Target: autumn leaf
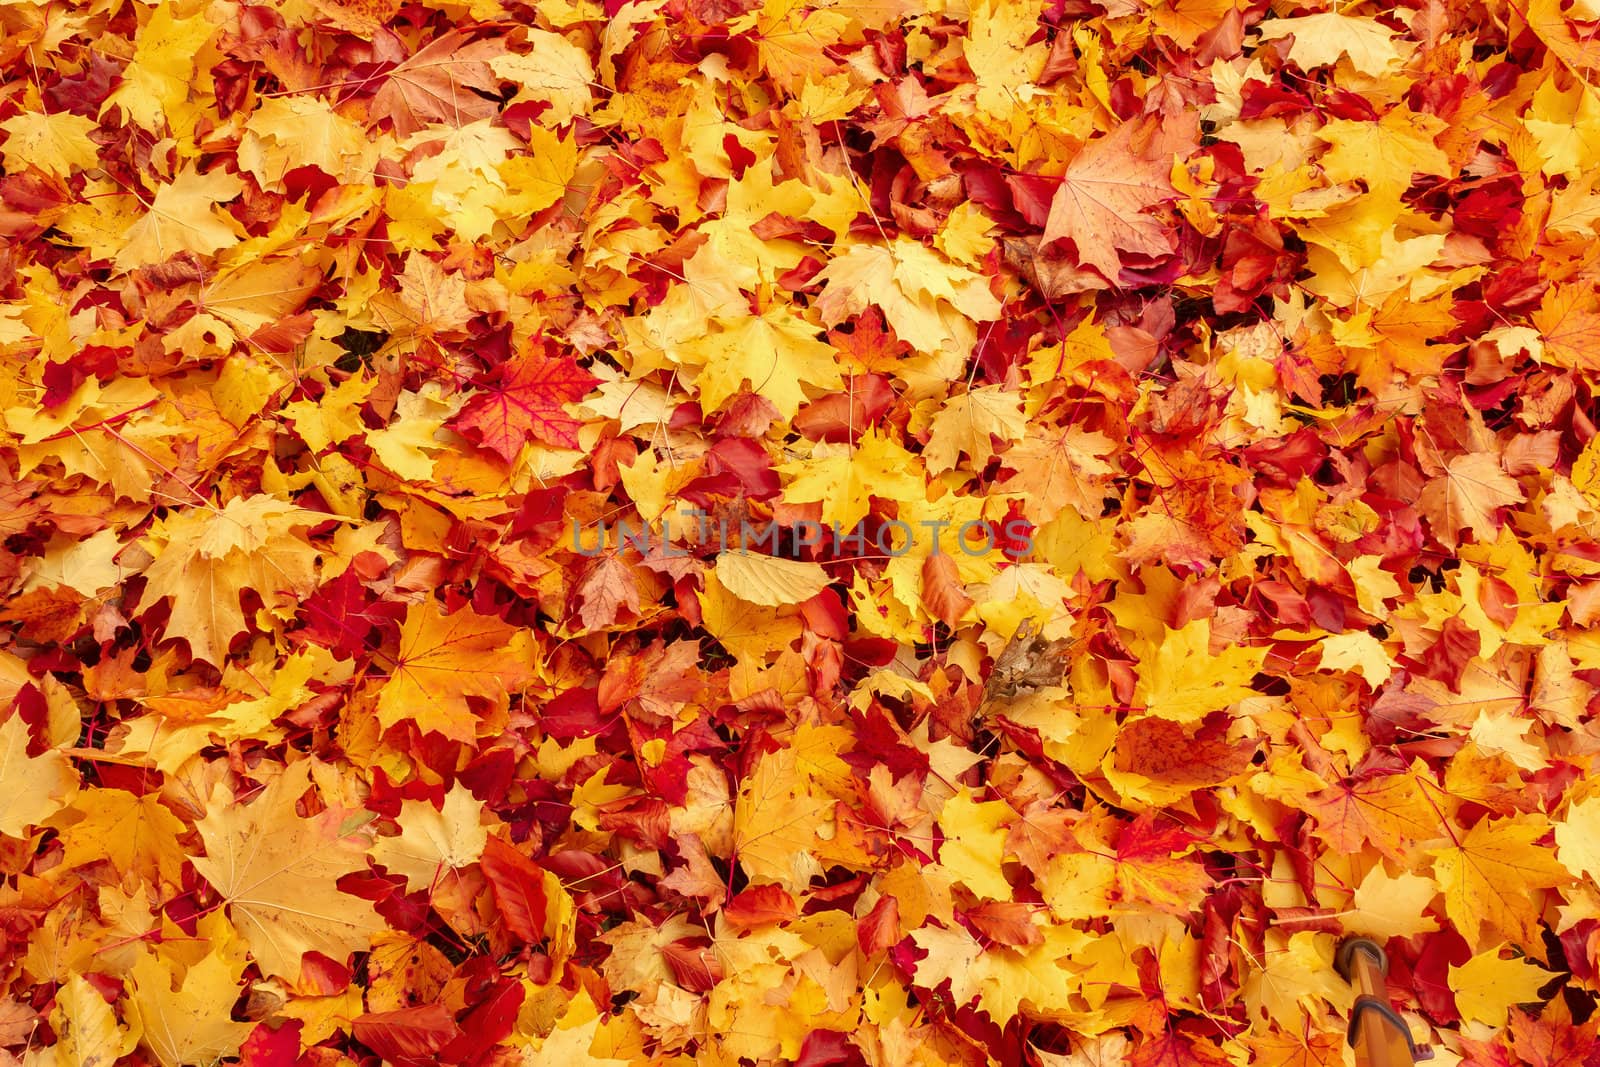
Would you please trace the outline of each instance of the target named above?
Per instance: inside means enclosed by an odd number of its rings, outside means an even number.
[[[537,440],[566,449],[578,446],[576,432],[579,422],[564,412],[562,404],[579,400],[598,380],[577,366],[570,356],[554,358],[530,349],[492,371],[482,381],[483,391],[463,408],[451,425],[476,442],[502,456],[507,462],[514,461],[526,441]]]
[[[1220,710],[1254,693],[1248,682],[1262,663],[1263,655],[1247,648],[1231,647],[1214,657],[1210,651],[1210,627],[1203,619],[1178,630],[1168,630],[1165,638],[1141,666],[1137,694],[1148,714],[1182,723],[1194,722],[1213,711]]]
[[[242,803],[224,786],[211,796],[205,816],[195,823],[207,854],[191,858],[195,868],[220,894],[251,955],[266,974],[297,980],[304,954],[312,950],[341,962],[353,951],[364,950],[382,922],[368,902],[340,891],[334,883],[344,875],[364,868],[365,842],[357,835],[341,832],[336,808],[309,819],[295,814],[295,803],[311,784],[309,760],[290,766],[248,803]]]
[[[824,858],[832,862],[857,862],[846,836],[831,828],[830,799],[842,789],[849,770],[837,752],[842,739],[836,727],[801,728],[792,744],[761,760],[734,800],[733,855],[754,882],[773,882],[795,893],[820,869]],[[831,835],[825,842],[818,830]]]
[[[1448,970],[1449,987],[1455,992],[1457,1006],[1464,1018],[1484,1022],[1494,1026],[1504,1025],[1512,1005],[1538,1002],[1538,990],[1554,977],[1552,973],[1523,959],[1501,957],[1501,946],[1494,946],[1475,955],[1465,964],[1459,967],[1451,965]]]
[[[1146,211],[1174,194],[1167,175],[1171,161],[1135,155],[1135,140],[1148,136],[1149,129],[1127,122],[1106,135],[1090,142],[1069,162],[1051,202],[1043,233],[1045,243],[1070,238],[1081,262],[1091,265],[1110,281],[1118,279],[1124,254],[1153,259],[1172,253],[1168,230]]]
[[[107,860],[119,874],[139,876],[143,881],[178,885],[186,853],[179,839],[187,831],[184,821],[162,804],[158,794],[135,795],[124,790],[107,788],[94,791],[92,807],[83,805],[81,795],[69,811],[55,818],[63,845],[63,863],[71,868]]]
[[[1427,787],[1407,773],[1368,776],[1361,780],[1337,783],[1306,798],[1306,806],[1315,819],[1319,832],[1332,848],[1356,851],[1370,846],[1382,854],[1403,861],[1416,841],[1432,839],[1440,830],[1439,813],[1424,791]]]
[[[482,854],[488,833],[479,820],[481,804],[459,783],[445,794],[442,809],[426,802],[409,800],[403,801],[398,822],[402,831],[399,836],[380,838],[373,845],[369,853],[376,862],[391,872],[405,876],[409,890],[426,889],[453,871],[474,864]]]
[[[217,206],[238,197],[246,188],[239,178],[218,169],[202,174],[192,169],[186,169],[157,189],[146,214],[127,231],[125,244],[115,260],[119,270],[160,262],[185,251],[208,256],[237,242],[243,237],[241,229],[231,217],[219,211]]]
[[[218,665],[225,659],[230,641],[249,627],[240,600],[246,589],[258,594],[269,609],[281,609],[315,588],[317,551],[302,532],[327,518],[266,494],[232,500],[220,508],[186,508],[155,524],[149,539],[160,552],[145,572],[146,586],[140,604],[147,608],[164,596],[171,599],[171,613],[167,626],[171,637],[185,639],[194,658]]]
[[[88,135],[98,128],[96,123],[82,116],[65,113],[55,115],[23,112],[0,124],[0,129],[6,135],[2,152],[8,170],[16,171],[29,164],[42,168],[59,178],[65,178],[75,171],[93,167],[98,159],[98,146]]]
[[[830,580],[821,565],[772,557],[749,551],[731,551],[719,554],[716,572],[717,580],[728,592],[749,603],[770,607],[799,604],[817,594],[829,584]]]
[[[1515,945],[1534,945],[1539,902],[1545,889],[1561,884],[1569,876],[1550,853],[1534,848],[1532,843],[1548,831],[1533,820],[1513,818],[1479,821],[1458,843],[1433,851],[1435,872],[1444,895],[1446,913],[1473,947],[1481,947],[1494,934]]]
[[[1312,15],[1266,20],[1256,30],[1262,40],[1275,40],[1288,36],[1294,37],[1288,56],[1308,73],[1317,67],[1332,66],[1342,58],[1347,58],[1355,70],[1377,77],[1401,59],[1394,42],[1394,32],[1374,19],[1329,11]]]
[[[440,35],[392,69],[371,102],[375,115],[389,118],[397,136],[406,137],[427,125],[438,123],[459,126],[494,115],[498,111],[491,96],[497,87],[489,62],[505,54],[504,44],[491,38],[468,41],[466,34],[454,30]]]
[[[140,1034],[120,1025],[111,1007],[96,987],[79,973],[70,976],[57,998],[55,1007],[50,1016],[52,1027],[59,1036],[58,1053],[72,1062],[82,1064],[110,1064],[134,1050]]]
[[[0,784],[5,788],[0,804],[0,833],[13,837],[25,837],[29,827],[36,826],[61,809],[78,790],[78,778],[69,759],[58,750],[49,749],[37,756],[29,755],[29,728],[20,714],[13,713],[0,727]]]
[[[242,956],[229,960],[224,947],[218,946],[197,963],[189,965],[179,980],[170,961],[153,952],[142,953],[130,972],[130,1018],[162,1067],[175,1067],[198,1062],[208,1062],[235,1055],[252,1025],[231,1020],[232,1001],[217,991],[232,989],[244,967]]]
[[[1498,514],[1500,508],[1521,502],[1525,495],[1516,480],[1507,475],[1495,457],[1487,453],[1472,453],[1451,458],[1444,473],[1429,483],[1423,490],[1419,505],[1434,521],[1442,541],[1453,545],[1460,530],[1470,530],[1479,541],[1494,541],[1498,533]]]
[[[385,729],[403,720],[414,721],[422,731],[435,730],[446,737],[469,742],[477,735],[479,720],[467,700],[475,697],[503,708],[510,692],[529,677],[530,667],[511,645],[517,631],[495,618],[482,616],[469,608],[445,615],[429,603],[411,605],[402,624],[399,644],[389,676],[379,695],[377,715]]]

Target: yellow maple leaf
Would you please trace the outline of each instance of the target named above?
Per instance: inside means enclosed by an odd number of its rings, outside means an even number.
[[[237,243],[245,235],[242,226],[216,207],[241,195],[246,188],[242,180],[218,167],[201,175],[192,165],[178,172],[171,182],[158,187],[145,215],[128,229],[123,247],[113,262],[120,271],[148,264],[162,262],[182,251],[207,256]]]
[[[99,788],[76,799],[71,809],[56,818],[64,848],[62,865],[68,869],[100,861],[108,861],[123,878],[177,885],[186,854],[178,838],[187,831],[184,823],[161,802],[158,792],[138,796],[121,789]]]
[[[782,305],[773,305],[758,316],[746,316],[725,324],[720,331],[681,345],[669,353],[676,361],[697,369],[693,380],[706,414],[716,411],[748,381],[751,390],[770,400],[786,420],[793,417],[808,397],[804,385],[824,390],[841,388],[843,381],[833,347],[819,339],[820,330]]]
[[[870,496],[891,500],[925,495],[926,491],[919,460],[891,436],[870,428],[853,447],[818,442],[809,457],[777,465],[779,473],[792,477],[784,489],[784,498],[792,503],[822,502],[822,521],[839,524],[846,536],[870,511]]]
[[[392,873],[406,877],[408,891],[427,889],[448,874],[477,862],[484,849],[488,834],[479,817],[483,806],[459,780],[446,794],[441,809],[426,801],[403,800],[397,821],[401,828],[400,836],[379,838],[369,851],[373,859]]]
[[[723,585],[714,572],[707,577],[699,598],[705,630],[742,662],[761,665],[772,655],[788,648],[801,636],[802,629],[795,609],[787,605],[769,608],[745,601]]]
[[[1447,975],[1448,985],[1455,994],[1456,1008],[1464,1020],[1482,1022],[1494,1026],[1505,1026],[1511,1006],[1538,1002],[1538,990],[1557,975],[1519,957],[1500,958],[1505,945],[1501,943],[1476,954],[1462,966],[1449,965]]]
[[[592,106],[595,71],[587,51],[559,34],[527,26],[521,31],[529,47],[526,53],[516,52],[499,55],[489,61],[489,66],[498,77],[522,86],[514,100],[545,101],[549,106],[540,121],[551,126],[564,126],[577,116],[587,114]]]
[[[1255,28],[1264,42],[1293,34],[1294,42],[1288,56],[1304,70],[1333,65],[1346,56],[1355,70],[1376,77],[1400,61],[1400,54],[1394,42],[1395,31],[1369,17],[1351,16],[1329,11],[1301,17],[1269,19]]]
[[[789,745],[761,757],[752,775],[743,783],[734,801],[733,855],[754,883],[774,882],[795,893],[800,892],[814,875],[825,869],[824,859],[849,864],[852,858],[843,841],[821,836],[832,829],[834,796],[849,779],[849,769],[839,755],[850,747],[850,732],[838,726],[820,727],[804,726],[797,729]]]
[[[1008,445],[1023,438],[1027,423],[1020,408],[1020,397],[997,386],[984,386],[950,398],[939,405],[930,425],[930,439],[922,454],[930,472],[936,475],[956,468],[960,452],[967,453],[973,471],[981,471],[995,452],[994,438]]]
[[[495,203],[494,209],[498,216],[509,223],[525,219],[557,203],[565,196],[578,164],[577,144],[574,138],[563,139],[541,127],[534,126],[529,133],[530,155],[517,155],[501,163],[498,168],[499,179],[510,192]]]
[[[197,72],[197,59],[218,28],[207,20],[204,11],[182,18],[176,5],[155,5],[138,31],[132,61],[123,69],[121,82],[100,107],[102,119],[113,107],[120,108],[136,124],[152,131],[160,131],[164,119],[175,128],[191,125],[198,111],[188,101]]]
[[[944,804],[939,820],[946,838],[939,852],[941,864],[950,869],[956,879],[980,896],[1003,901],[1011,901],[1013,889],[1002,873],[1008,825],[1015,821],[1016,812],[1003,801],[977,802],[968,788],[963,787]]]
[[[225,659],[229,642],[248,627],[240,602],[240,593],[248,588],[258,593],[268,610],[292,609],[315,588],[318,551],[300,531],[331,518],[265,494],[233,499],[221,508],[184,507],[157,521],[146,540],[156,558],[145,571],[147,585],[135,609],[145,611],[166,596],[173,602],[166,636],[185,639],[195,659],[218,665]]]
[[[44,821],[70,801],[78,788],[78,776],[68,757],[57,749],[50,749],[36,757],[28,756],[29,729],[21,714],[15,712],[0,726],[0,834],[15,838],[27,838],[30,828]]]
[[[1263,966],[1251,969],[1242,992],[1251,1019],[1271,1019],[1285,1029],[1300,1026],[1305,1008],[1309,1005],[1314,1015],[1319,1013],[1318,1002],[1325,1001],[1339,1011],[1347,1010],[1354,996],[1350,986],[1338,978],[1333,966],[1335,938],[1329,934],[1303,930],[1287,935],[1277,930],[1269,930]]]
[[[380,693],[377,708],[378,720],[386,729],[404,720],[414,721],[421,732],[436,731],[450,739],[472,744],[482,723],[467,702],[469,697],[483,700],[503,711],[509,694],[532,676],[532,663],[526,652],[515,644],[519,631],[494,617],[480,615],[468,607],[447,616],[432,603],[411,604],[402,625],[399,645],[389,678]]]
[[[856,243],[830,261],[814,280],[827,285],[817,304],[824,322],[831,326],[858,315],[870,305],[877,305],[897,336],[921,352],[933,354],[947,347],[965,354],[977,334],[973,323],[997,319],[1002,305],[989,291],[981,275],[950,263],[918,242],[898,235],[890,245]]]
[[[1438,175],[1448,173],[1449,160],[1433,139],[1446,128],[1446,123],[1434,115],[1412,112],[1403,106],[1391,109],[1377,122],[1337,119],[1329,121],[1317,134],[1330,147],[1320,161],[1329,180],[1337,184],[1362,179],[1373,194],[1398,197],[1410,184],[1415,173]]]
[[[71,974],[56,996],[56,1006],[50,1016],[52,1027],[59,1036],[55,1062],[83,1067],[107,1067],[133,1051],[138,1042],[139,1032],[120,1026],[111,1007],[95,986],[80,974]]]
[[[1570,876],[1551,851],[1533,844],[1549,830],[1548,823],[1522,816],[1502,819],[1485,818],[1473,826],[1457,844],[1432,850],[1434,874],[1444,895],[1446,914],[1472,948],[1481,951],[1491,937],[1535,949],[1540,944],[1539,919],[1542,910],[1543,890],[1566,882]]]
[[[1600,797],[1591,796],[1572,803],[1563,818],[1554,822],[1554,830],[1558,860],[1575,877],[1586,877],[1600,884]]]
[[[92,120],[67,112],[24,111],[0,124],[7,137],[0,152],[8,172],[17,173],[26,165],[32,165],[63,179],[75,172],[97,166],[99,146],[87,135],[99,127]]]
[[[213,1063],[235,1055],[255,1024],[232,1021],[231,1012],[236,986],[245,965],[242,953],[230,954],[226,945],[215,944],[202,960],[184,969],[180,980],[171,960],[153,951],[144,951],[130,971],[129,1018],[162,1067],[178,1067],[198,1063]]]
[[[1438,894],[1438,887],[1428,878],[1407,872],[1391,878],[1381,862],[1374,866],[1354,892],[1352,905],[1347,914],[1341,915],[1341,924],[1351,933],[1367,935],[1380,941],[1438,930],[1438,923],[1427,911]]]
[[[194,868],[220,893],[241,936],[264,973],[298,982],[303,952],[316,951],[342,963],[351,952],[367,949],[371,935],[385,926],[368,901],[340,892],[335,883],[343,875],[365,868],[366,840],[339,827],[339,810],[332,808],[313,818],[298,817],[294,806],[310,785],[311,761],[301,761],[288,768],[248,803],[241,803],[225,785],[211,795],[205,815],[196,824],[207,855],[192,857]]]
[[[1364,631],[1351,631],[1346,633],[1327,636],[1322,639],[1320,667],[1325,670],[1348,670],[1360,674],[1375,691],[1389,678],[1393,670],[1393,660],[1378,639]]]
[[[1038,28],[1037,13],[1025,7],[994,0],[981,0],[970,9],[969,33],[963,45],[965,56],[977,79],[977,104],[980,110],[998,117],[1007,117],[1016,106],[1019,96],[1026,98],[1033,82],[1042,74],[1048,50],[1044,43],[1027,44]]]
[[[1198,619],[1177,630],[1167,628],[1162,643],[1142,656],[1134,701],[1143,704],[1148,714],[1182,723],[1192,723],[1255,694],[1250,682],[1263,665],[1267,651],[1232,644],[1214,656],[1210,650],[1211,626],[1207,619]]]

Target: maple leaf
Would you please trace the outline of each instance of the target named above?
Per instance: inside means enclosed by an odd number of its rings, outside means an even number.
[[[1152,817],[1146,814],[1119,832],[1115,848],[1095,847],[1103,844],[1093,837],[1088,850],[1067,852],[1054,858],[1037,879],[1042,897],[1055,913],[1066,921],[1128,912],[1146,907],[1174,914],[1187,914],[1211,880],[1201,865],[1180,855],[1189,849],[1193,841],[1180,830],[1158,827]]]
[[[672,358],[701,366],[694,379],[704,410],[718,411],[740,388],[747,381],[753,391],[771,400],[783,417],[792,418],[807,398],[806,384],[821,389],[836,389],[843,383],[832,347],[818,339],[818,329],[797,316],[775,307],[758,316],[747,316],[725,325],[719,332],[679,346]]]
[[[993,439],[1007,445],[1021,439],[1025,432],[1026,422],[1015,396],[992,386],[985,386],[951,398],[942,405],[930,424],[930,441],[922,452],[931,474],[939,474],[955,468],[960,451],[968,454],[973,470],[982,470],[994,453]]]
[[[161,881],[172,886],[178,884],[186,853],[178,838],[186,832],[185,823],[161,803],[158,793],[138,796],[124,790],[103,788],[92,791],[92,804],[85,805],[81,795],[72,808],[79,817],[68,823],[66,812],[55,819],[64,848],[62,863],[69,868],[106,860],[124,877],[131,875],[147,882]]]
[[[1600,798],[1590,797],[1571,805],[1563,818],[1554,822],[1554,836],[1558,851],[1558,859],[1574,877],[1586,876],[1600,882]]]
[[[407,610],[389,678],[378,695],[377,716],[384,729],[409,719],[423,732],[433,730],[450,739],[471,743],[477,735],[481,721],[468,704],[468,698],[480,698],[503,709],[509,693],[531,677],[529,661],[511,644],[518,631],[493,617],[482,616],[469,608],[446,615],[430,603],[416,603]]]
[[[496,76],[522,86],[516,100],[528,99],[547,103],[550,107],[545,117],[551,125],[564,125],[579,115],[586,114],[592,106],[595,71],[588,52],[558,34],[531,27],[523,30],[529,49],[526,53],[514,52],[492,58],[488,63]]]
[[[380,838],[369,851],[373,859],[392,873],[404,875],[409,892],[428,888],[449,873],[475,863],[482,854],[488,835],[480,820],[482,805],[459,781],[445,796],[442,809],[424,801],[404,800],[397,821],[401,828],[400,836]]]
[[[177,9],[153,8],[138,32],[131,62],[121,71],[120,84],[105,98],[100,110],[102,118],[115,105],[137,124],[150,131],[161,131],[164,122],[177,129],[191,126],[197,114],[188,101],[191,86],[196,74],[196,58],[218,29],[201,11],[184,17]]]
[[[1014,891],[1001,872],[1007,834],[1004,828],[1015,818],[1012,809],[1002,801],[976,802],[968,790],[962,789],[947,801],[938,819],[946,837],[940,852],[941,863],[974,893],[994,900],[1009,901]]]
[[[59,993],[50,1018],[52,1027],[59,1036],[56,1051],[63,1062],[96,1067],[113,1064],[133,1050],[138,1043],[139,1033],[121,1026],[106,999],[82,974],[71,974]]]
[[[158,187],[145,215],[126,232],[124,245],[114,261],[120,271],[147,264],[162,262],[181,252],[209,255],[238,242],[243,236],[242,230],[232,218],[216,210],[217,206],[238,197],[246,187],[237,176],[216,168],[203,175],[191,167],[180,171],[171,182]]]
[[[615,553],[607,552],[597,559],[577,587],[576,592],[582,603],[578,611],[578,619],[586,629],[595,630],[617,625],[619,610],[636,616],[640,609],[639,583],[632,567]]]
[[[1504,945],[1496,945],[1478,953],[1462,966],[1449,965],[1448,985],[1456,995],[1456,1007],[1464,1019],[1485,1022],[1492,1026],[1504,1026],[1513,1005],[1538,1002],[1538,990],[1556,975],[1521,958],[1503,959],[1500,954]]]
[[[723,586],[713,572],[699,597],[705,631],[738,657],[764,661],[769,652],[787,647],[801,635],[801,626],[791,607],[765,608],[743,601]]]
[[[1253,972],[1244,989],[1246,1008],[1252,1018],[1270,1018],[1286,1030],[1298,1024],[1307,1001],[1314,1012],[1318,1001],[1325,1001],[1342,1011],[1348,1010],[1354,994],[1349,985],[1339,979],[1332,966],[1335,947],[1334,937],[1310,931],[1298,931],[1288,935],[1269,936],[1268,946],[1271,953],[1266,966]]]
[[[1529,0],[1524,10],[1524,16],[1529,27],[1561,61],[1571,69],[1580,70],[1600,69],[1600,48],[1591,32],[1580,32],[1572,25],[1574,17],[1580,15],[1586,5],[1580,4],[1572,6],[1571,15],[1563,13],[1559,0]],[[1587,22],[1594,22],[1591,9]]]
[[[1499,531],[1498,513],[1500,508],[1521,502],[1525,497],[1522,487],[1503,470],[1500,460],[1492,453],[1474,452],[1451,458],[1443,474],[1425,485],[1418,504],[1433,524],[1436,537],[1448,545],[1454,545],[1460,530],[1470,530],[1480,542],[1493,542]]]
[[[1356,852],[1369,845],[1391,858],[1403,860],[1415,841],[1434,838],[1440,829],[1439,816],[1416,779],[1407,773],[1374,776],[1329,787],[1307,798],[1306,807],[1317,821],[1319,833],[1332,849],[1343,852]]]
[[[499,87],[490,62],[506,54],[504,42],[494,38],[471,40],[460,30],[450,30],[432,41],[390,71],[380,90],[372,97],[371,110],[375,117],[388,118],[397,136],[406,137],[435,122],[459,127],[497,114],[498,104],[491,96]]]
[[[1254,746],[1244,740],[1231,742],[1222,738],[1192,736],[1176,723],[1167,719],[1145,717],[1129,720],[1119,732],[1105,772],[1108,780],[1125,795],[1147,803],[1170,803],[1199,787],[1217,785],[1243,772],[1250,764]]]
[[[378,32],[398,11],[401,4],[400,0],[309,0],[316,11],[333,26],[370,41]]]
[[[334,883],[344,875],[365,868],[366,842],[358,835],[342,831],[338,809],[331,808],[316,817],[302,818],[295,813],[295,804],[310,786],[311,761],[302,761],[287,768],[248,803],[240,803],[226,786],[219,786],[209,799],[205,816],[195,824],[207,854],[191,858],[195,868],[219,893],[252,956],[266,974],[298,980],[303,954],[312,950],[341,962],[353,951],[366,949],[372,934],[384,927],[369,902],[341,892]]]
[[[1292,35],[1294,39],[1288,56],[1304,70],[1333,65],[1346,56],[1356,71],[1378,77],[1401,59],[1394,42],[1395,32],[1372,18],[1352,16],[1330,11],[1305,16],[1269,19],[1255,28],[1264,42]]]
[[[145,571],[147,585],[134,610],[146,610],[163,597],[171,598],[168,636],[184,638],[194,658],[218,665],[225,659],[229,642],[248,628],[239,597],[247,589],[258,593],[270,611],[289,607],[315,588],[317,551],[300,531],[330,518],[267,495],[233,499],[221,508],[185,508],[156,522],[148,538],[156,559]]]
[[[850,771],[839,754],[847,737],[837,727],[803,727],[797,730],[791,744],[763,757],[734,800],[733,854],[754,882],[774,882],[793,893],[802,890],[812,876],[824,869],[825,861],[856,865],[860,860],[844,834],[834,831],[826,840],[818,833],[831,825],[829,797],[842,791]]]
[[[1447,125],[1434,116],[1414,113],[1401,107],[1390,110],[1378,123],[1332,120],[1317,135],[1331,146],[1322,158],[1321,165],[1331,181],[1342,182],[1364,179],[1374,193],[1398,196],[1410,185],[1414,174],[1446,174],[1449,169],[1449,158],[1436,145],[1435,138]]]
[[[1472,947],[1480,951],[1493,935],[1520,946],[1537,946],[1541,891],[1565,882],[1569,876],[1553,855],[1534,846],[1534,842],[1548,832],[1548,826],[1527,818],[1482,819],[1454,845],[1432,850],[1435,874],[1444,895],[1446,913]]]
[[[60,178],[67,178],[73,171],[95,167],[98,157],[98,146],[88,135],[98,128],[96,123],[85,117],[68,113],[54,114],[23,112],[0,124],[7,137],[0,151],[8,170],[15,172],[25,165],[37,166]]]
[[[784,499],[794,502],[821,501],[823,521],[838,524],[847,532],[870,513],[870,497],[894,499],[922,492],[922,480],[917,471],[915,457],[893,439],[875,431],[868,431],[853,447],[835,447],[823,442],[814,447],[810,456],[779,465],[776,470],[793,478],[784,488]]]
[[[1531,319],[1543,343],[1544,353],[1555,363],[1587,371],[1600,370],[1595,347],[1600,344],[1600,315],[1591,292],[1578,285],[1556,285],[1549,289]]]
[[[1135,698],[1145,705],[1148,714],[1189,724],[1254,694],[1249,680],[1260,670],[1266,652],[1238,646],[1228,647],[1215,657],[1210,651],[1211,624],[1201,618],[1178,630],[1169,630],[1152,655],[1142,662]]]
[[[55,749],[49,749],[37,757],[28,755],[29,737],[28,726],[21,715],[14,712],[0,726],[0,807],[0,834],[18,838],[26,837],[29,827],[38,825],[69,802],[78,789],[78,777],[66,755]]]
[[[204,958],[187,966],[180,981],[170,960],[154,952],[142,953],[128,975],[131,987],[129,1019],[163,1067],[182,1067],[187,1064],[216,1061],[235,1055],[254,1025],[231,1020],[232,998],[227,995],[235,986],[245,965],[241,954],[230,959],[225,946],[215,944]]]
[[[481,390],[450,423],[451,427],[510,462],[516,458],[524,444],[531,439],[564,448],[577,448],[579,420],[565,413],[561,405],[579,400],[600,381],[579,366],[570,356],[552,357],[529,346],[513,359],[489,372],[475,383]]]
[[[1115,468],[1109,459],[1118,446],[1103,433],[1075,426],[1049,427],[1031,424],[1020,443],[1005,453],[1001,464],[1015,472],[1002,479],[998,487],[1004,492],[1022,494],[1024,513],[1037,522],[1049,521],[1066,507],[1083,517],[1099,517]]]
[[[924,246],[901,236],[886,247],[858,243],[829,260],[814,280],[827,285],[817,303],[823,322],[833,327],[875,305],[897,337],[922,353],[938,353],[948,345],[970,348],[971,323],[997,318],[1002,306],[973,271],[945,261]]]
[[[1438,893],[1438,887],[1429,879],[1412,873],[1403,873],[1397,877],[1390,877],[1381,862],[1371,870],[1354,892],[1352,914],[1341,919],[1344,928],[1353,933],[1368,935],[1381,941],[1438,930],[1438,922],[1427,910]]]
[[[1042,238],[1046,244],[1062,239],[1072,240],[1080,259],[1114,282],[1119,278],[1123,254],[1156,259],[1173,252],[1169,230],[1145,210],[1175,195],[1168,176],[1171,162],[1135,155],[1135,140],[1148,135],[1148,126],[1129,121],[1103,137],[1091,141],[1069,162],[1051,202]]]

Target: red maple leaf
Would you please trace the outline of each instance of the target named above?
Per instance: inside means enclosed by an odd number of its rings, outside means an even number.
[[[486,374],[475,383],[481,390],[454,420],[452,427],[470,440],[499,454],[510,463],[530,437],[558,447],[576,448],[578,421],[565,413],[560,405],[582,398],[598,381],[568,356],[553,357],[542,351],[527,349]]]

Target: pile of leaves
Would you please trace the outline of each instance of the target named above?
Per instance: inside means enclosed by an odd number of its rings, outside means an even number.
[[[1366,934],[1387,946],[1394,1001],[1440,1065],[1595,1065],[1600,886],[1600,632],[1600,241],[1600,8],[1594,1],[828,0],[440,0],[43,0],[0,5],[0,698],[0,1060],[30,1064],[953,1064],[1340,1064],[1352,993],[1331,968],[1340,937]]]

